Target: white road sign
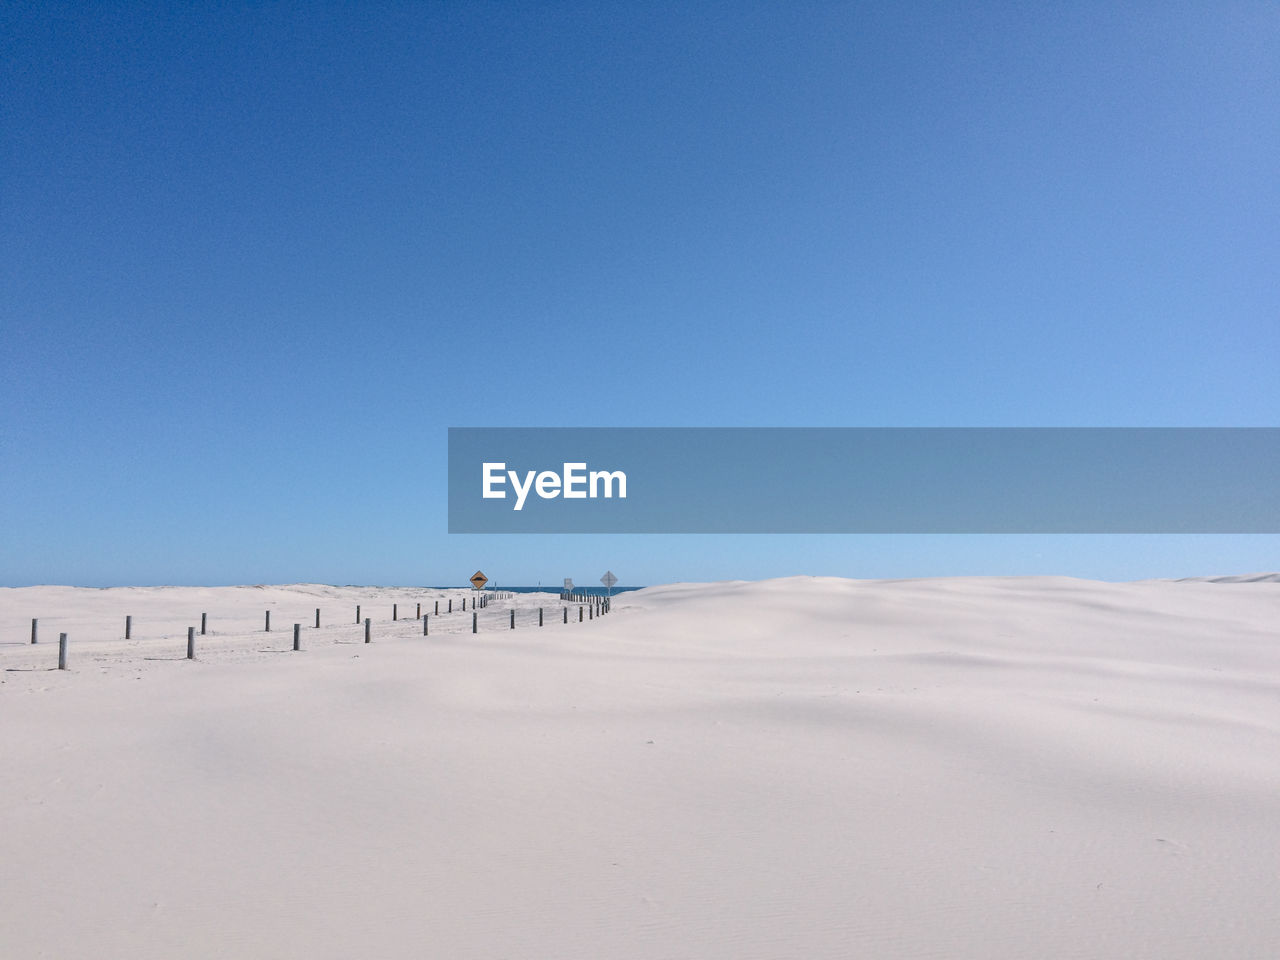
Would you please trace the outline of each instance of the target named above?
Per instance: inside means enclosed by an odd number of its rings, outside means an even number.
[[[610,571],[606,571],[604,575],[600,578],[600,582],[610,590],[618,581],[616,576]]]

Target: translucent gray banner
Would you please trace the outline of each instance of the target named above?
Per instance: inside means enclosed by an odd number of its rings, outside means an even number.
[[[457,533],[1280,533],[1280,428],[450,428],[449,433],[449,531]]]

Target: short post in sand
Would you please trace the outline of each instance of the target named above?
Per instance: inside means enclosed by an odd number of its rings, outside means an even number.
[[[510,612],[510,629],[515,629],[515,612],[513,608]]]
[[[265,617],[264,632],[271,632],[270,617],[270,609],[265,612]]]
[[[315,628],[320,628],[321,611],[320,608],[315,608]]]
[[[187,646],[187,659],[195,659],[195,628],[193,627],[188,627]]]
[[[60,633],[59,638],[58,670],[66,670],[67,648],[67,633]]]
[[[293,626],[293,651],[300,651],[300,624],[296,622]]]
[[[31,637],[30,644],[38,644],[38,618],[33,618],[31,622]]]
[[[448,600],[447,612],[450,613],[452,612],[452,599]]]
[[[127,615],[125,619],[125,633],[124,635],[125,639],[131,639],[132,619],[132,615]]]
[[[477,612],[473,610],[473,618],[472,631],[475,635],[478,631],[477,615],[478,616]]]
[[[398,620],[398,604],[393,604],[393,621]]]
[[[428,636],[428,615],[423,615],[421,619],[423,624],[423,635]]]
[[[437,599],[434,603],[434,614],[439,616],[439,602]]]
[[[543,608],[539,606],[539,627],[543,627]]]
[[[357,605],[356,609],[355,618],[355,623],[358,624],[361,622],[361,606]]]
[[[207,613],[201,613],[201,623],[200,634],[203,636],[207,634]]]
[[[364,621],[364,641],[366,644],[371,642],[371,619],[367,617]]]
[[[579,623],[583,622],[583,606],[579,604]]]
[[[567,606],[563,608],[563,621],[566,625],[568,622],[568,610]]]
[[[421,610],[421,601],[416,604],[416,618],[421,618],[422,615]]]

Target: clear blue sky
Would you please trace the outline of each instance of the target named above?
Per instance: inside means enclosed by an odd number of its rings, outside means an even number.
[[[0,583],[461,582],[478,566],[502,583],[592,582],[608,565],[627,583],[816,573],[866,577],[982,573],[1060,573],[1116,579],[1280,569],[1280,537],[449,536],[445,531],[446,428],[451,425],[1277,426],[1280,397],[1280,14],[1274,4],[520,3],[69,5],[13,2],[0,9]]]

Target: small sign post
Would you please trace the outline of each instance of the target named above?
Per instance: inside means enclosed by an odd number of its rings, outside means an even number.
[[[616,576],[610,571],[606,571],[604,575],[600,578],[600,582],[606,586],[610,598],[612,588],[618,581]]]

